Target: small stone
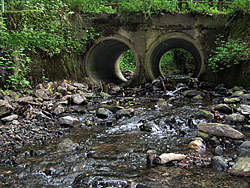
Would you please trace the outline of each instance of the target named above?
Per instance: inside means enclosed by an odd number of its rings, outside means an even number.
[[[200,137],[196,138],[193,142],[192,140],[188,145],[188,148],[192,149],[199,152],[204,151],[206,150],[206,146],[204,140],[201,138]]]
[[[223,147],[220,145],[218,146],[216,146],[215,150],[215,154],[218,156],[222,156],[224,151]]]
[[[193,99],[198,100],[202,100],[203,98],[200,94],[198,96],[197,94],[194,98],[193,96]]]
[[[54,113],[57,115],[59,115],[65,112],[66,110],[64,106],[63,105],[59,105],[54,109]]]
[[[194,113],[194,115],[195,118],[200,118],[204,119],[213,120],[214,118],[214,114],[208,111],[204,110],[200,110]]]
[[[105,119],[109,117],[113,114],[110,110],[103,108],[99,108],[97,112],[96,113],[97,117],[103,119]]]
[[[238,110],[241,114],[246,115],[250,115],[250,105],[242,104],[241,104]]]
[[[233,114],[227,115],[225,118],[226,121],[234,123],[241,123],[245,122],[245,116],[240,114],[234,113]]]
[[[244,92],[242,91],[235,91],[232,95],[232,97],[239,97],[244,95]]]
[[[10,122],[14,120],[18,119],[18,115],[11,115],[6,117],[5,117],[1,119],[1,121],[8,122]]]
[[[214,156],[212,159],[212,164],[214,169],[218,171],[225,171],[227,167],[227,166],[224,159],[220,156]]]
[[[247,141],[243,142],[240,146],[239,145],[240,149],[245,150],[249,150],[250,152],[250,141]]]
[[[86,99],[87,98],[83,97],[79,94],[76,94],[72,96],[73,102],[74,103],[79,105],[84,103]]]
[[[134,113],[134,109],[130,108],[126,109],[122,109],[117,111],[116,114],[116,118],[119,119],[120,119],[120,118],[125,116],[126,117],[131,117],[132,113]]]
[[[185,92],[184,90],[184,94],[183,92],[184,96],[191,98],[192,98],[198,95],[202,96],[206,96],[205,95],[203,92],[195,90],[186,90]]]
[[[250,176],[250,151],[246,151],[244,152],[239,155],[235,164],[230,171],[231,174],[238,176]]]
[[[72,127],[76,128],[81,126],[81,123],[79,119],[69,116],[67,116],[59,118],[59,122],[61,126],[65,126]]]
[[[165,164],[171,161],[180,161],[186,158],[186,155],[182,154],[170,153],[164,153],[159,156],[161,164]]]
[[[63,151],[72,151],[76,150],[79,146],[79,144],[74,142],[68,138],[65,139],[61,142],[59,143],[57,147],[58,147],[58,150],[62,152]]]
[[[216,106],[214,110],[216,110],[222,113],[232,113],[232,109],[229,105],[225,104],[220,104],[216,105]]]
[[[234,103],[238,103],[242,100],[239,98],[235,97],[233,98],[224,98],[224,102],[227,103],[231,104]]]
[[[38,98],[40,98],[44,100],[49,100],[49,97],[47,93],[49,92],[44,88],[42,88],[35,91],[35,96]]]

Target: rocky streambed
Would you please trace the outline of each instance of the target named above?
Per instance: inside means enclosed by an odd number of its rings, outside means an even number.
[[[17,92],[11,91],[0,95],[0,115],[1,119],[0,130],[0,166],[0,186],[7,187],[245,187],[249,187],[250,162],[250,90],[235,86],[234,88],[226,88],[222,85],[217,86],[207,83],[203,83],[193,79],[189,79],[184,82],[172,82],[160,79],[156,79],[151,83],[132,88],[122,88],[113,84],[105,84],[95,85],[86,78],[82,83],[77,83],[66,81],[59,83],[48,83],[39,85],[28,95],[23,95]]]

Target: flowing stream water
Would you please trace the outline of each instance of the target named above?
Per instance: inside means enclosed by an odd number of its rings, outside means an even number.
[[[135,103],[131,108],[134,108],[135,112],[131,118],[126,117],[118,120],[113,116],[105,120],[99,119],[94,116],[101,102],[124,100],[121,98],[111,98],[94,101],[92,106],[86,106],[86,113],[77,116],[83,120],[92,118],[95,122],[94,126],[68,130],[69,134],[66,137],[79,144],[78,149],[70,151],[58,151],[58,145],[65,137],[59,140],[56,140],[49,144],[25,147],[19,157],[18,164],[16,167],[4,166],[0,168],[0,179],[6,187],[48,188],[53,187],[127,187],[133,188],[162,187],[184,188],[193,187],[201,188],[232,187],[245,187],[244,178],[240,178],[232,176],[225,172],[217,172],[213,170],[208,162],[195,160],[189,163],[184,163],[178,162],[167,165],[159,165],[153,168],[147,167],[146,154],[148,150],[153,149],[159,154],[166,152],[183,153],[208,158],[214,154],[211,148],[201,153],[197,153],[188,149],[188,143],[196,137],[198,132],[195,125],[204,120],[192,120],[192,126],[188,125],[187,122],[193,112],[201,108],[206,110],[214,100],[204,101],[195,101],[182,97],[177,96],[178,92],[174,92],[158,96],[147,96],[130,99]],[[37,156],[25,156],[25,151],[32,150],[37,151]],[[164,99],[167,103],[163,106],[157,105],[158,99]],[[233,156],[233,150],[227,152],[229,157]],[[150,131],[146,128],[142,130],[142,125],[150,127]]]

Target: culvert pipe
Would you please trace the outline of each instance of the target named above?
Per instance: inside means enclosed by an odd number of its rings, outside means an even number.
[[[103,81],[101,82],[121,84],[120,83],[128,82],[128,81],[123,75],[120,69],[120,60],[124,52],[125,52],[130,49],[134,54],[137,60],[135,52],[129,43],[122,39],[118,38],[110,37],[111,38],[107,38],[99,40],[87,53],[84,62],[85,66],[85,70],[87,74],[93,81],[98,82]]]
[[[172,37],[170,38],[166,38],[156,42],[155,43],[151,48],[148,53],[147,57],[147,61],[146,64],[149,76],[152,80],[158,77],[159,76],[164,76],[162,72],[161,71],[160,65],[162,56],[168,51],[172,49],[179,48],[185,49],[186,50],[191,53],[194,59],[194,62],[195,66],[194,71],[192,75],[192,77],[199,77],[199,76],[203,71],[204,63],[204,59],[202,51],[199,48],[195,43],[189,39],[183,38],[184,37],[178,38]]]

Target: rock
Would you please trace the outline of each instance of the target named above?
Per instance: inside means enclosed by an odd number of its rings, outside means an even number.
[[[156,150],[149,150],[148,149],[146,158],[147,162],[147,166],[149,167],[153,167],[160,163],[160,159],[157,157],[157,153]]]
[[[235,91],[232,95],[232,97],[239,97],[244,95],[244,92],[242,91]]]
[[[238,156],[237,161],[230,171],[229,172],[234,175],[239,176],[250,176],[250,151],[246,151],[242,153]]]
[[[249,150],[250,152],[250,141],[246,141],[242,143],[239,147],[241,150]]]
[[[111,97],[108,93],[104,92],[100,92],[99,94],[103,97],[105,98],[106,97]]]
[[[194,117],[200,119],[200,118],[203,119],[213,120],[214,118],[214,114],[208,111],[204,110],[200,110],[194,113]]]
[[[204,151],[206,150],[206,146],[204,140],[201,138],[200,137],[196,138],[193,142],[192,140],[188,145],[188,148],[192,149],[199,152]]]
[[[214,110],[216,110],[222,113],[232,113],[232,109],[229,105],[225,104],[220,104],[216,105],[216,106]]]
[[[58,105],[54,110],[54,114],[59,115],[65,112],[66,110],[64,106],[62,105]]]
[[[40,88],[42,89],[37,89],[35,92],[35,96],[38,98],[40,98],[44,100],[49,100],[49,97],[47,93],[49,92],[44,88]]]
[[[202,96],[206,96],[205,95],[203,92],[195,90],[186,90],[185,92],[184,90],[184,94],[183,92],[184,96],[191,98],[192,98],[198,95]]]
[[[198,96],[197,94],[194,98],[193,96],[193,99],[198,100],[202,100],[203,98],[200,94]]]
[[[73,83],[73,87],[74,86],[81,90],[83,89],[87,89],[89,87],[87,85],[80,83],[75,83],[77,82]]]
[[[224,102],[227,103],[231,104],[234,103],[238,103],[242,100],[239,98],[235,97],[233,98],[224,98]]]
[[[0,99],[0,117],[3,117],[10,114],[14,109],[7,101],[3,100]]]
[[[15,101],[19,103],[26,104],[35,100],[34,99],[32,96],[28,96],[26,97],[22,97],[15,100]]]
[[[214,156],[212,159],[213,170],[214,169],[218,171],[225,171],[227,169],[227,165],[224,159],[220,156]]]
[[[161,164],[165,164],[171,161],[180,161],[186,158],[186,155],[182,154],[168,153],[164,153],[159,156]]]
[[[57,91],[62,94],[65,95],[67,92],[67,88],[66,87],[58,86]]]
[[[224,151],[223,147],[220,145],[218,146],[216,146],[215,150],[215,154],[218,156],[222,156]]]
[[[57,147],[59,151],[63,152],[66,151],[73,151],[77,149],[78,149],[79,145],[78,143],[74,143],[73,141],[68,138],[65,139],[61,142],[59,143]]]
[[[83,104],[86,100],[86,98],[81,96],[80,94],[74,94],[72,97],[73,103],[75,104],[79,104],[77,105]]]
[[[242,104],[241,104],[238,110],[241,114],[246,115],[250,115],[250,105]]]
[[[241,123],[245,122],[245,116],[240,114],[234,113],[226,116],[225,115],[225,119],[227,122],[236,123]]]
[[[134,113],[134,109],[130,108],[126,109],[122,109],[117,111],[116,114],[116,118],[119,119],[124,116],[127,117],[132,117],[130,116]]]
[[[6,117],[5,117],[1,119],[1,121],[6,122],[10,122],[14,120],[18,119],[18,115],[11,115]]]
[[[100,107],[105,108],[113,112],[114,113],[115,113],[120,110],[123,109],[124,109],[124,107],[116,105],[115,106],[111,105],[113,106],[109,105],[104,105]]]
[[[81,123],[79,119],[69,116],[67,116],[59,118],[59,122],[61,126],[73,127],[76,128],[81,126]]]
[[[197,127],[199,130],[213,135],[218,136],[228,137],[234,139],[243,139],[245,136],[240,132],[235,129],[231,128],[229,125],[217,123],[199,123],[197,126]]]
[[[105,119],[111,116],[113,113],[109,110],[105,108],[99,108],[97,112],[96,111],[96,115],[98,118]]]

